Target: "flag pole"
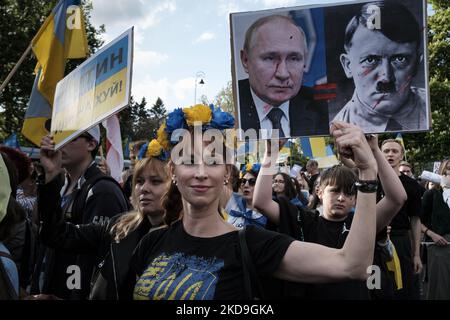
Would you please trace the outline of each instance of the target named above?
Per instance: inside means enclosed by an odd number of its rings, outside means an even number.
[[[102,160],[104,160],[105,159],[103,149],[101,143],[99,146],[99,151],[101,159]]]
[[[22,55],[19,60],[14,67],[10,72],[6,78],[1,85],[0,90],[0,95],[1,95],[3,90],[9,82],[10,80],[16,72],[17,70],[23,62],[23,61],[32,49],[32,44],[30,43],[26,50]]]

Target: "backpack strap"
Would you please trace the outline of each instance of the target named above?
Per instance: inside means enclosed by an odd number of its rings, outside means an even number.
[[[241,250],[242,263],[244,278],[244,286],[246,294],[246,298],[252,300],[256,298],[260,299],[264,299],[264,296],[262,287],[254,265],[248,249],[247,242],[245,237],[245,233],[246,227],[238,231],[239,238],[239,242]],[[255,292],[252,287],[252,283],[256,290],[256,295],[254,294]]]
[[[8,253],[1,251],[0,252],[0,257],[4,257],[9,259],[13,261],[14,261],[11,255]]]
[[[98,182],[101,180],[106,180],[110,181],[116,185],[121,191],[124,198],[127,204],[128,210],[130,209],[130,205],[128,200],[124,194],[122,189],[119,183],[113,178],[102,173],[103,172],[99,172],[88,178],[84,183],[83,183],[76,196],[73,203],[72,209],[73,223],[81,223],[84,210],[83,210],[85,206],[89,192],[94,186]]]

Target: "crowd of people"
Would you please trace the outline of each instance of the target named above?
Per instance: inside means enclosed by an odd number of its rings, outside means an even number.
[[[131,155],[131,168],[124,172],[121,184],[112,178],[106,165],[95,161],[100,145],[100,131],[97,125],[56,150],[52,135],[42,138],[39,161],[34,162],[18,150],[0,145],[0,299],[71,300],[177,300],[314,299],[391,300],[450,299],[450,159],[443,159],[439,169],[440,181],[422,185],[413,175],[414,166],[404,161],[405,149],[399,141],[392,139],[379,141],[376,135],[366,133],[425,130],[428,122],[423,88],[412,87],[412,82],[422,61],[420,28],[413,14],[399,2],[375,2],[388,22],[380,29],[369,28],[367,4],[348,22],[341,61],[346,77],[354,81],[354,97],[331,119],[326,101],[317,97],[312,89],[302,85],[308,54],[305,32],[288,16],[274,15],[258,19],[247,30],[240,58],[248,79],[238,80],[238,128],[260,130],[266,143],[260,163],[236,163],[236,146],[228,142],[226,131],[235,127],[234,116],[214,106],[198,105],[172,111],[165,118],[155,137]],[[275,164],[286,137],[325,135],[329,133],[341,163],[325,169],[312,159],[291,176]]]
[[[123,185],[108,176],[95,160],[100,141],[98,127],[85,132],[57,151],[51,136],[43,137],[39,162],[35,163],[18,150],[2,146],[2,203],[6,203],[0,215],[1,299],[168,299],[250,299],[254,298],[339,299],[450,299],[449,267],[450,215],[448,192],[450,185],[450,160],[443,161],[440,170],[442,183],[426,189],[405,170],[413,166],[403,161],[404,149],[396,139],[379,142],[375,135],[366,136],[356,125],[336,121],[329,129],[342,163],[322,171],[313,159],[295,177],[285,173],[273,164],[285,140],[267,140],[261,163],[247,163],[237,167],[233,160],[233,149],[222,140],[212,139],[206,132],[212,128],[223,130],[234,126],[232,116],[213,106],[199,105],[171,112],[158,132],[158,136],[147,144],[141,159],[134,161],[126,176],[131,178],[131,195],[127,195]],[[257,274],[252,277],[252,285],[241,290],[249,271]],[[181,139],[171,134],[180,127],[186,131]],[[192,134],[197,126],[203,129],[201,135]],[[3,187],[3,178],[10,183]]]

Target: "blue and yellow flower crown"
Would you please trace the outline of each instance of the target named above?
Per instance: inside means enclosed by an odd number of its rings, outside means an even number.
[[[247,173],[250,173],[256,176],[258,175],[261,168],[261,164],[260,163],[256,163],[252,164],[248,163],[243,167],[241,171],[241,175],[243,176]]]
[[[187,129],[201,123],[203,131],[210,129],[216,129],[221,130],[229,129],[234,127],[234,117],[229,113],[223,111],[220,107],[216,107],[212,104],[208,106],[200,104],[191,107],[183,108],[178,108],[168,114],[166,121],[161,125],[157,132],[157,139],[160,145],[166,150],[170,150],[174,144],[178,143],[178,140],[172,140],[171,137],[173,132],[177,129]]]
[[[151,157],[158,159],[162,161],[166,161],[168,160],[170,155],[168,151],[166,151],[156,139],[152,139],[149,143],[145,143],[140,149],[139,151],[138,158],[140,160],[144,158]]]

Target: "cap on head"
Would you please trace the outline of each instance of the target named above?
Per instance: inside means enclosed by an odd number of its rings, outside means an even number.
[[[95,125],[95,126],[86,131],[97,143],[98,145],[100,142],[100,130],[99,125]]]

